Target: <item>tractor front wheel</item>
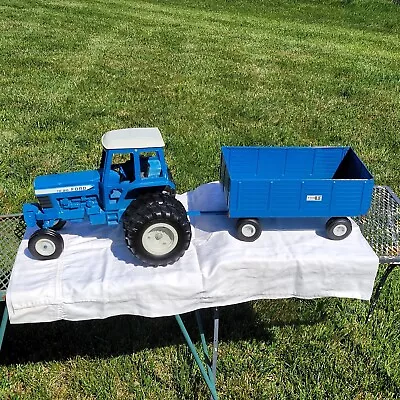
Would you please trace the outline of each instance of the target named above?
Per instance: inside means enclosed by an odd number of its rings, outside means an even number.
[[[28,242],[28,248],[33,257],[38,260],[47,260],[54,259],[58,258],[61,254],[63,250],[64,246],[64,242],[60,234],[51,229],[41,229],[34,232],[31,236]]]
[[[140,260],[146,264],[156,266],[171,264],[177,261],[185,252],[189,246],[191,238],[191,226],[183,207],[179,201],[167,194],[159,193],[155,193],[150,195],[145,195],[133,201],[126,211],[123,221],[126,243],[133,254]]]
[[[65,225],[67,221],[61,219],[57,219],[52,226],[48,227],[51,229],[57,231],[62,229]],[[43,228],[44,222],[42,221],[37,221],[37,223],[36,223],[39,228]]]

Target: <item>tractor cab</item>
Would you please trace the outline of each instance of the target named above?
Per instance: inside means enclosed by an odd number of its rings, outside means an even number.
[[[102,204],[105,211],[109,211],[125,209],[133,199],[143,192],[153,188],[154,190],[175,189],[175,186],[170,177],[164,155],[164,141],[158,128],[130,128],[110,131],[103,135],[102,140],[103,150],[100,168],[100,195]]]

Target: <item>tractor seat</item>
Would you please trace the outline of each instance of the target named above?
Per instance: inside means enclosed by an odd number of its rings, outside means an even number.
[[[159,160],[157,159],[148,158],[148,172],[147,177],[151,178],[155,178],[160,176],[161,172],[161,164]]]

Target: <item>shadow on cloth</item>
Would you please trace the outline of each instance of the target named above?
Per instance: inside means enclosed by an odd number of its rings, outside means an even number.
[[[190,218],[192,224],[194,228],[205,233],[211,233],[224,231],[229,233],[232,237],[237,238],[236,226],[237,218],[229,218],[222,213],[227,213],[227,207],[222,187],[219,182],[213,182],[199,186],[195,191],[187,192],[187,206],[190,211],[200,211],[212,213],[208,215],[194,216]],[[269,218],[259,218],[263,230],[270,231],[302,231],[306,230],[315,231],[317,235],[326,238],[326,234],[325,225],[328,218],[324,217],[282,218],[271,217]],[[257,217],[257,215],[250,215],[247,217]],[[213,214],[213,212],[223,214]]]
[[[173,316],[169,317],[151,318],[123,315],[100,320],[91,320],[74,322],[68,321],[59,321],[48,323],[7,325],[6,332],[1,353],[1,364],[5,365],[47,361],[62,361],[76,356],[95,357],[111,357],[136,353],[140,351],[185,343],[183,336]],[[223,342],[255,339],[270,344],[276,341],[271,328],[278,326],[290,326],[313,325],[325,320],[324,302],[293,299],[284,300],[263,300],[224,307],[220,307],[220,321],[219,338]],[[194,312],[181,315],[192,340],[199,345],[200,339]],[[212,310],[202,310],[201,313],[207,341],[212,343],[213,323]]]

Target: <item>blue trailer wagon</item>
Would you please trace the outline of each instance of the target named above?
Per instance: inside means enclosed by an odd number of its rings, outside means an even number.
[[[367,213],[371,202],[374,183],[372,175],[350,147],[222,147],[220,178],[228,208],[228,217],[238,219],[236,226],[237,237],[244,241],[254,241],[260,236],[262,229],[259,219],[271,217],[327,217],[326,230],[327,237],[334,240],[344,239],[351,233],[352,225],[348,217],[359,216]]]

